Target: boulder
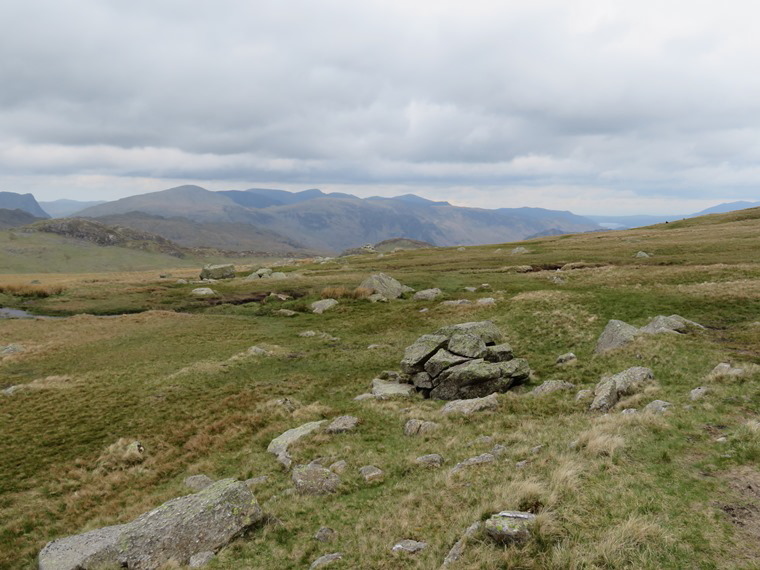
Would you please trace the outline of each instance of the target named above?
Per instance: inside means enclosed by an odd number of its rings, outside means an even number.
[[[514,255],[527,254],[531,251],[524,247],[520,246],[519,246],[517,247],[516,247],[511,250],[511,254]]]
[[[258,277],[260,278],[266,275],[266,276],[270,276],[273,272],[274,271],[270,268],[265,267],[257,270],[254,274]]]
[[[440,334],[423,335],[413,344],[406,348],[401,364],[401,368],[403,372],[410,374],[423,371],[425,363],[434,354],[448,342],[448,336]]]
[[[369,277],[362,282],[359,287],[369,289],[381,295],[387,299],[395,299],[400,297],[404,292],[404,287],[400,282],[390,276],[383,273],[379,273]]]
[[[412,383],[416,388],[420,389],[429,390],[433,388],[433,380],[431,376],[428,372],[420,372],[412,375]]]
[[[642,367],[633,367],[608,378],[603,378],[597,385],[594,391],[594,399],[590,407],[591,410],[606,412],[614,406],[622,396],[630,395],[640,390],[646,382],[653,379],[654,375],[651,369]]]
[[[372,387],[372,395],[379,400],[384,400],[399,397],[410,397],[414,392],[414,386],[393,381],[384,380],[377,378],[373,380]]]
[[[348,415],[344,415],[336,418],[329,424],[325,430],[326,433],[331,434],[345,433],[346,432],[353,431],[359,423],[359,418]]]
[[[392,547],[392,552],[397,553],[404,553],[415,554],[421,551],[427,547],[427,543],[413,540],[409,539],[406,539],[399,542]]]
[[[485,342],[479,336],[467,333],[456,333],[451,336],[448,343],[448,351],[457,355],[469,358],[476,359],[482,358],[486,355],[487,349]]]
[[[495,456],[489,453],[485,453],[478,456],[469,458],[459,463],[448,472],[452,475],[458,473],[470,467],[483,465],[494,462],[496,460]]]
[[[729,363],[719,363],[712,371],[709,375],[716,377],[740,377],[744,375],[744,368],[734,367]]]
[[[196,288],[191,291],[191,295],[198,297],[203,297],[214,296],[218,295],[216,291],[210,288],[204,287]]]
[[[504,343],[499,345],[487,346],[484,359],[489,362],[506,362],[511,360],[514,358],[513,349],[509,344]]]
[[[650,320],[648,324],[639,329],[640,333],[649,334],[674,333],[686,333],[691,328],[696,328],[703,329],[704,327],[697,323],[676,315],[665,316],[659,315]]]
[[[292,478],[297,493],[304,495],[321,495],[334,493],[340,484],[340,477],[328,469],[317,464],[312,463],[307,465],[301,465],[297,466],[293,469]]]
[[[452,400],[466,398],[479,398],[494,393],[501,393],[506,391],[514,385],[521,383],[528,378],[530,371],[526,359],[514,359],[508,362],[493,363],[480,359],[474,359],[444,370],[433,382],[434,387],[430,394],[431,398],[447,400]]]
[[[482,398],[476,398],[450,401],[441,410],[441,414],[450,414],[454,413],[466,415],[482,411],[495,410],[499,404],[496,394],[492,394]]]
[[[200,274],[200,280],[219,279],[229,279],[235,277],[235,269],[233,264],[221,264],[219,265],[205,265]]]
[[[632,342],[638,334],[639,330],[635,327],[619,320],[610,320],[599,338],[594,352],[598,354],[620,348]]]
[[[535,396],[541,396],[561,391],[566,391],[574,389],[576,385],[565,381],[554,380],[544,381],[544,383],[534,389],[529,393]]]
[[[338,305],[338,301],[334,299],[322,299],[311,304],[310,307],[315,314],[321,314],[326,311],[331,309],[337,305]]]
[[[633,256],[636,258],[647,258],[651,257],[651,254],[648,253],[643,251],[639,251]]]
[[[667,401],[659,400],[655,400],[646,405],[643,410],[646,412],[657,413],[663,413],[667,411],[673,405]]]
[[[440,304],[443,306],[456,306],[467,305],[471,305],[474,303],[470,300],[466,299],[460,299],[458,300],[450,300],[444,301]]]
[[[288,278],[287,274],[283,272],[274,272],[270,274],[270,279],[275,280],[283,280]]]
[[[695,401],[700,399],[704,397],[708,392],[708,388],[704,387],[698,387],[690,391],[689,396],[690,400]]]
[[[413,295],[413,300],[424,301],[432,301],[436,299],[442,295],[442,291],[438,288],[432,288],[419,291]]]
[[[286,309],[280,309],[276,311],[273,313],[279,316],[289,317],[296,316],[297,312],[292,310]]]
[[[531,533],[530,530],[536,518],[534,514],[526,512],[504,511],[493,515],[484,522],[484,530],[486,535],[495,542],[503,545],[523,542],[530,538]]]
[[[288,430],[271,441],[267,449],[268,452],[274,454],[278,459],[286,468],[290,468],[291,462],[288,452],[289,445],[314,432],[320,429],[322,425],[326,423],[326,419],[307,423],[295,428]]]
[[[489,297],[485,297],[487,298],[481,298],[476,301],[477,306],[478,305],[485,306],[491,306],[496,305],[496,299]]]
[[[490,321],[479,321],[477,322],[469,322],[447,326],[440,329],[433,334],[438,335],[442,335],[450,338],[454,335],[460,333],[465,333],[479,337],[486,345],[492,345],[497,344],[503,340],[503,335],[496,325]]]
[[[361,475],[362,475],[366,482],[379,482],[383,481],[384,477],[384,472],[380,469],[375,466],[371,465],[360,467],[359,471]]]
[[[342,559],[343,554],[339,552],[333,553],[324,555],[320,557],[313,561],[308,570],[315,570],[326,566],[334,562]]]
[[[558,365],[562,365],[577,361],[577,358],[575,354],[571,352],[568,352],[557,357],[556,362],[554,362]]]
[[[444,459],[441,455],[437,454],[428,454],[426,455],[420,456],[415,459],[415,463],[423,466],[437,468],[441,467],[444,463]]]
[[[435,431],[440,428],[440,424],[430,421],[425,421],[417,419],[409,419],[404,426],[404,435],[409,436],[414,436],[427,434]]]
[[[332,542],[337,535],[336,531],[328,527],[321,527],[314,536],[314,539],[320,542]]]
[[[212,484],[198,493],[174,499],[126,524],[107,527],[53,541],[47,544],[40,552],[38,562],[40,570],[87,570],[107,566],[122,567],[139,570],[154,570],[171,561],[184,565],[189,564],[192,557],[200,553],[217,551],[246,530],[263,519],[263,513],[252,493],[244,483],[229,478]]]
[[[381,294],[377,293],[373,293],[367,297],[367,300],[371,302],[372,303],[387,303],[388,299]]]
[[[345,472],[348,467],[348,463],[344,460],[340,460],[331,464],[328,468],[333,472],[339,475]]]
[[[436,377],[443,371],[453,366],[467,362],[469,358],[458,355],[442,348],[437,351],[425,364],[425,373],[417,373],[427,375],[427,379],[421,378],[417,380],[412,379],[415,386],[427,387],[426,384],[430,384],[429,388],[433,388],[432,379]],[[471,338],[480,341],[476,337]]]

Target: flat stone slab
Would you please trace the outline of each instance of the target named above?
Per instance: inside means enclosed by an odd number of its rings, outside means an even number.
[[[384,380],[377,378],[373,380],[372,387],[372,395],[377,399],[389,399],[399,397],[409,397],[413,395],[414,391],[414,386],[409,384],[404,384],[393,381]]]
[[[478,398],[449,401],[441,410],[441,414],[448,414],[457,413],[467,415],[482,411],[498,409],[498,399],[495,393],[482,398]]]

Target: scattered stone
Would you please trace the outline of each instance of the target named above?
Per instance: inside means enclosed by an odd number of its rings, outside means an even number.
[[[630,415],[638,413],[638,410],[634,408],[625,408],[627,409],[623,409],[620,413],[623,415]]]
[[[740,377],[744,375],[744,368],[734,367],[729,363],[719,363],[712,371],[709,375],[716,377]]]
[[[478,305],[485,306],[492,306],[496,305],[496,300],[493,298],[481,298],[476,301],[477,306]]]
[[[655,378],[651,369],[642,367],[632,367],[609,378],[603,378],[597,385],[594,391],[595,398],[589,409],[605,412],[612,408],[619,400],[623,396],[630,395],[640,390],[644,383]]]
[[[651,257],[651,254],[648,253],[643,251],[639,251],[633,256],[636,258],[647,258]]]
[[[465,415],[469,415],[477,412],[496,409],[499,406],[496,394],[492,394],[482,398],[478,398],[450,401],[441,410],[441,414],[459,413]]]
[[[184,485],[194,491],[200,491],[211,485],[214,481],[209,477],[202,474],[187,477],[184,481]]]
[[[268,452],[274,454],[283,465],[289,470],[292,462],[288,453],[288,447],[292,444],[304,437],[320,429],[322,425],[326,423],[326,420],[309,422],[298,427],[288,430],[276,438],[271,441],[267,449]]]
[[[704,387],[698,387],[690,391],[689,396],[690,400],[695,401],[700,399],[704,397],[708,392],[708,388]]]
[[[428,545],[424,542],[420,542],[409,539],[405,539],[396,544],[392,548],[392,552],[396,553],[405,552],[403,553],[415,554],[425,549]]]
[[[249,528],[262,520],[264,515],[254,496],[244,483],[230,479],[216,482],[198,493],[174,499],[126,524],[107,527],[49,542],[39,553],[38,562],[40,570],[74,570],[97,567],[124,567],[140,569],[155,569],[172,560],[186,566],[194,555],[218,550]]]
[[[715,441],[719,443],[725,443],[729,440],[728,439],[726,436],[722,436],[715,439]]]
[[[469,287],[464,287],[464,290],[467,292],[473,293],[477,291],[477,287],[473,287],[467,286]]]
[[[215,558],[215,553],[212,551],[205,551],[200,553],[199,553],[192,556],[189,561],[189,568],[199,568],[205,566]]]
[[[191,291],[191,295],[198,297],[217,296],[217,292],[210,288],[204,287],[199,287],[201,288],[196,288]]]
[[[309,330],[307,331],[303,331],[299,333],[298,334],[299,337],[303,337],[307,338],[310,337],[314,337],[318,334],[314,331]]]
[[[469,447],[483,445],[489,445],[493,443],[494,439],[492,436],[483,435],[478,437],[467,444]]]
[[[273,313],[279,316],[289,317],[296,316],[298,313],[295,311],[287,309],[280,309],[276,311]]]
[[[522,469],[528,466],[530,462],[529,460],[522,460],[515,463],[515,468],[520,469]]]
[[[702,325],[684,318],[678,315],[673,315],[667,316],[659,315],[650,320],[648,324],[640,328],[639,332],[645,334],[678,333],[686,333],[690,328],[705,329]]]
[[[382,295],[378,293],[373,293],[366,298],[372,303],[379,303],[377,302],[387,303],[388,299]]]
[[[472,359],[484,358],[487,352],[487,348],[485,342],[478,336],[466,333],[457,333],[452,335],[448,342],[448,351],[453,354]],[[450,365],[453,365],[458,363],[454,363]]]
[[[253,274],[260,278],[266,276],[270,276],[273,272],[272,268],[264,267],[259,269]]]
[[[404,287],[400,282],[388,275],[383,273],[379,273],[369,277],[362,282],[359,287],[372,290],[377,293],[388,299],[395,299],[401,297],[404,292]]]
[[[221,264],[219,265],[205,265],[202,270],[199,277],[201,280],[220,279],[229,279],[235,277],[235,269],[233,264]]]
[[[329,470],[339,475],[344,473],[348,467],[348,463],[344,460],[340,460],[333,463],[329,466]]]
[[[288,278],[287,274],[283,272],[274,272],[270,274],[270,279],[275,280],[283,280]]]
[[[533,447],[530,451],[531,454],[533,455],[537,455],[544,447],[544,445],[540,445]]]
[[[318,558],[310,565],[309,570],[314,570],[328,565],[343,558],[343,554],[339,552],[325,555]]]
[[[573,362],[577,360],[577,358],[575,354],[571,352],[563,354],[557,357],[556,364],[561,365],[567,364]]]
[[[442,307],[443,306],[454,306],[471,305],[474,303],[470,300],[464,299],[460,299],[458,300],[449,300],[441,302]]]
[[[372,400],[376,399],[375,395],[371,393],[366,393],[358,395],[354,399],[354,401],[359,401]]]
[[[530,530],[536,518],[534,514],[526,512],[504,511],[493,515],[485,521],[484,525],[485,533],[490,539],[499,544],[508,544],[525,542],[529,538],[531,534]]]
[[[431,467],[438,468],[442,466],[445,460],[441,455],[437,454],[428,454],[416,458],[415,461],[417,464],[422,465],[427,467]]]
[[[514,255],[527,254],[531,252],[526,248],[521,246],[520,246],[518,246],[511,250],[511,254]]]
[[[462,252],[463,252],[467,249],[466,248],[461,246],[457,248],[457,251]]]
[[[494,457],[499,458],[503,456],[508,452],[508,448],[505,446],[501,444],[498,444],[494,445],[490,452]]]
[[[554,380],[544,381],[544,383],[534,389],[529,393],[535,396],[541,396],[561,391],[571,390],[575,388],[574,384],[564,381]]]
[[[594,353],[599,354],[620,348],[632,342],[638,334],[638,328],[619,320],[610,320],[599,338]]]
[[[388,381],[377,378],[372,381],[372,395],[379,400],[385,400],[398,397],[410,397],[414,392],[414,386],[393,381]]]
[[[478,288],[478,290],[484,291],[488,291],[492,290],[492,289],[491,285],[487,283],[482,283]]]
[[[268,351],[257,346],[251,346],[246,352],[247,355],[252,356],[265,356],[269,354]]]
[[[478,534],[482,529],[484,523],[477,521],[468,527],[463,535],[453,546],[443,561],[442,567],[447,567],[458,561],[464,553],[468,541]]]
[[[180,278],[176,280],[176,284],[181,285],[188,284],[188,280]]]
[[[651,402],[644,407],[645,412],[659,413],[663,413],[667,411],[673,405],[666,401],[660,400],[656,400]]]
[[[488,362],[482,359],[475,359],[449,368],[442,372],[433,382],[434,386],[430,393],[431,398],[447,400],[474,398],[483,397],[489,394],[504,392],[513,386],[521,383],[529,377],[530,371],[527,361],[523,359],[514,359],[508,362],[494,363]]]
[[[582,389],[577,392],[575,399],[576,401],[580,401],[590,399],[594,396],[594,391],[590,389]]]
[[[325,430],[326,433],[331,434],[336,434],[348,432],[354,430],[358,425],[360,421],[359,418],[348,415],[336,417]]]
[[[304,495],[321,495],[334,493],[340,484],[340,478],[330,470],[315,463],[297,466],[293,469],[292,478],[297,493]]]
[[[321,527],[314,536],[314,539],[320,542],[331,542],[335,539],[337,535],[336,531],[328,527]]]
[[[371,344],[367,346],[368,351],[369,350],[374,350],[379,349],[388,348],[388,345],[380,344]]]
[[[32,388],[26,384],[20,384],[18,385],[13,385],[2,390],[2,394],[7,396],[11,396],[17,392],[27,390]]]
[[[315,314],[321,314],[326,311],[338,305],[338,301],[334,299],[322,299],[311,304],[310,307]]]
[[[422,301],[432,301],[436,299],[442,295],[442,291],[438,288],[433,288],[431,289],[427,289],[416,292],[413,297],[413,300]]]
[[[404,426],[404,435],[411,436],[424,435],[435,431],[440,428],[440,424],[430,421],[425,421],[417,419],[409,419]]]
[[[426,307],[419,310],[420,313],[424,313],[429,311],[429,308]]]
[[[459,463],[449,471],[449,475],[453,475],[469,467],[481,465],[494,462],[496,460],[495,456],[489,453],[485,453],[478,456],[469,458]]]
[[[364,477],[365,481],[370,483],[383,481],[384,477],[384,472],[380,469],[375,466],[371,465],[367,465],[360,468],[359,470],[360,474]]]

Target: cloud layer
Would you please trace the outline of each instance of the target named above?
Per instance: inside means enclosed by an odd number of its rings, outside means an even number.
[[[396,1],[218,0],[212,3],[135,0],[5,0],[0,13],[0,190],[31,191],[40,198],[106,199],[165,188],[176,182],[197,182],[213,189],[270,185],[295,189],[317,186],[365,196],[409,191],[473,206],[536,206],[569,208],[582,213],[685,212],[731,199],[760,199],[760,75],[756,73],[760,41],[755,29],[760,5],[729,0],[720,4],[664,0],[617,3],[593,0],[510,2]]]

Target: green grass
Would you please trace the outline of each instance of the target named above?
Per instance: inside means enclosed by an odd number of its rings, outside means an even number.
[[[626,232],[547,238],[526,243],[534,253],[510,257],[510,245],[405,252],[285,269],[298,274],[285,281],[221,282],[212,285],[225,300],[282,290],[298,298],[283,302],[214,305],[189,296],[194,284],[178,285],[153,275],[59,276],[66,290],[46,298],[0,297],[0,303],[49,314],[147,312],[111,318],[76,316],[67,319],[0,322],[0,344],[21,343],[27,351],[0,360],[0,387],[29,383],[31,388],[0,400],[0,568],[34,568],[36,552],[50,539],[125,521],[187,491],[181,480],[200,472],[215,478],[269,475],[270,481],[254,491],[263,508],[282,522],[257,529],[223,550],[209,568],[305,568],[320,555],[341,550],[346,557],[333,568],[436,568],[468,524],[500,509],[532,509],[541,519],[530,542],[518,547],[501,548],[475,540],[458,568],[673,568],[754,568],[760,557],[755,519],[735,525],[726,513],[729,507],[755,504],[727,482],[741,469],[755,471],[760,455],[760,434],[745,422],[758,417],[760,375],[751,364],[759,363],[760,249],[757,219],[730,215],[724,223],[715,217]],[[502,328],[518,356],[527,358],[534,373],[528,385],[500,397],[499,410],[468,417],[442,417],[436,401],[354,402],[379,371],[397,368],[405,345],[442,325],[489,318]],[[272,438],[299,424],[346,414],[363,420],[354,434],[312,436],[290,449],[296,462],[347,460],[349,467],[335,496],[305,497],[289,494],[290,477],[265,450]],[[355,287],[373,271],[385,271],[416,288],[441,287],[447,299],[496,297],[496,308],[450,308],[406,299],[384,304],[348,299],[322,316],[303,312],[325,287]],[[635,365],[651,366],[658,382],[605,416],[590,413],[567,392],[534,399],[526,391],[547,379],[561,379],[591,389],[601,377]],[[645,337],[614,353],[593,356],[594,341],[611,317],[642,326],[651,316],[676,313],[709,327],[689,335]],[[104,470],[103,454],[121,438],[138,438],[148,451],[145,462]],[[450,478],[447,471],[461,460],[488,451],[492,445],[472,443],[485,434],[508,448],[500,461]],[[511,265],[553,266],[576,261],[606,264],[600,268],[515,274],[502,269]],[[405,438],[402,426],[410,417],[438,421],[444,428],[423,437]],[[620,407],[641,407],[655,398],[674,403],[665,416],[619,415]],[[712,379],[707,376],[716,363],[728,360],[751,367],[744,378]],[[392,555],[389,548],[404,537],[427,541],[430,547],[412,558]],[[448,460],[442,470],[419,469],[413,458],[436,451]],[[367,486],[356,470],[371,463],[387,472],[384,483]],[[321,525],[338,531],[336,542],[326,545],[311,539]],[[272,356],[234,358],[253,344],[272,350]],[[555,358],[568,350],[578,354],[578,364],[557,368]],[[691,403],[688,391],[701,384],[711,388],[705,399]],[[493,293],[464,293],[462,288],[489,282]],[[299,402],[293,413],[278,407],[275,400],[286,397]],[[299,337],[303,330],[323,332],[340,340]],[[277,317],[273,310],[284,307],[303,311],[295,317]],[[633,259],[639,249],[655,252],[653,259]],[[530,459],[524,470],[513,464]],[[561,274],[563,285],[549,280]]]

